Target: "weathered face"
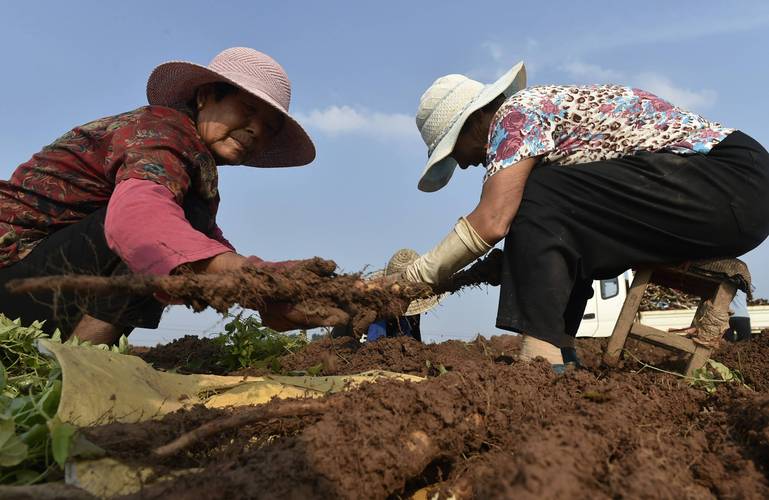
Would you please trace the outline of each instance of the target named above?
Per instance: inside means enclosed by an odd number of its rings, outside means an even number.
[[[198,115],[197,120],[197,128],[199,135],[212,153],[218,165],[240,165],[251,155],[266,150],[283,125],[283,116],[276,110],[262,101],[241,90],[226,95],[217,100],[212,88],[207,86],[200,89],[197,96]]]
[[[484,164],[486,156],[488,127],[490,126],[490,117],[480,109],[470,116],[463,127],[458,137],[452,152],[452,156],[463,170],[471,166]]]

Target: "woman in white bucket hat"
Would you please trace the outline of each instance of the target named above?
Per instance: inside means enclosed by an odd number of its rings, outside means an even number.
[[[497,327],[524,334],[521,358],[545,357],[559,370],[576,359],[573,342],[595,279],[614,277],[632,266],[678,262],[692,259],[739,256],[760,244],[769,232],[769,155],[761,145],[746,135],[685,110],[642,90],[616,85],[526,87],[524,66],[519,63],[492,85],[484,85],[459,74],[438,78],[421,97],[415,121],[428,148],[428,160],[417,186],[424,191],[437,191],[449,181],[455,169],[482,163],[486,170],[480,201],[472,212],[461,219],[441,243],[410,265],[402,275],[410,281],[439,284],[504,239],[505,243]]]
[[[271,263],[238,254],[215,224],[218,204],[217,165],[237,164],[267,168],[305,165],[313,160],[316,152],[310,138],[288,112],[292,88],[284,70],[274,59],[252,48],[234,47],[217,54],[207,67],[184,61],[167,62],[154,69],[147,83],[148,106],[73,128],[16,169],[9,181],[0,181],[0,313],[25,321],[45,320],[45,328],[100,343],[109,343],[136,327],[156,328],[164,306],[152,297],[120,296],[89,299],[68,294],[8,295],[3,284],[11,279],[69,272],[81,274],[111,275],[131,272],[162,275],[180,271],[213,272],[236,269],[244,265],[287,266],[291,262]],[[262,311],[264,321],[282,329],[301,326],[290,319],[291,313],[276,305]],[[306,318],[301,327],[324,323],[323,319]]]

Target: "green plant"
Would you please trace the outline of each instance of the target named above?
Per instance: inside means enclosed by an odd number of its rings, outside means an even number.
[[[59,477],[65,461],[71,453],[75,438],[76,428],[70,424],[61,422],[55,416],[58,408],[62,386],[60,366],[55,359],[42,355],[36,345],[40,339],[49,338],[42,330],[42,322],[33,322],[29,327],[22,326],[20,320],[12,321],[0,314],[0,415],[0,484],[28,484]],[[92,347],[122,352],[128,349],[127,338],[121,337],[119,346],[110,347],[102,345]],[[78,342],[76,338],[69,342],[75,345],[90,346],[89,342]],[[57,330],[50,340],[60,342],[60,336]]]
[[[738,383],[749,389],[751,388],[744,381],[742,374],[737,370],[733,370],[719,362],[708,359],[704,366],[698,369],[694,370],[691,376],[682,375],[678,373],[662,369],[646,363],[642,361],[631,352],[626,350],[625,353],[636,360],[641,366],[638,372],[645,369],[650,369],[659,372],[675,376],[686,380],[691,386],[705,390],[709,395],[715,392],[719,384],[728,383]]]
[[[438,376],[448,373],[448,371],[444,366],[442,363],[433,364],[430,360],[426,360],[425,363],[427,370],[428,368],[428,372],[433,372],[433,369],[437,372]]]
[[[244,317],[242,311],[236,315],[225,326],[225,331],[214,340],[222,346],[223,352],[221,364],[228,371],[249,367],[269,368],[275,371],[280,371],[280,366],[278,360],[280,356],[299,350],[309,343],[305,330],[295,334],[283,334],[263,325],[258,317],[254,315]]]
[[[692,386],[701,388],[710,394],[716,391],[718,384],[727,383],[739,383],[745,385],[741,373],[737,370],[733,370],[719,362],[709,359],[704,366],[694,371],[689,382]]]
[[[42,324],[36,321],[26,328],[18,321],[11,321],[0,314],[0,342],[3,348],[0,354],[0,464],[1,469],[0,484],[27,484],[39,481],[57,472],[58,468],[51,452],[51,431],[56,425],[51,423],[57,410],[61,391],[61,371],[55,360],[40,355],[35,343],[40,339],[49,337],[41,330]],[[58,331],[54,338],[59,340]]]

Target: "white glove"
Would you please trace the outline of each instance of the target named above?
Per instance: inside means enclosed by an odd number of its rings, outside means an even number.
[[[403,276],[408,281],[426,283],[432,285],[439,285],[446,282],[450,276],[467,265],[488,252],[492,247],[481,238],[466,218],[462,217],[458,221],[452,231],[433,249],[420,257],[405,269]]]

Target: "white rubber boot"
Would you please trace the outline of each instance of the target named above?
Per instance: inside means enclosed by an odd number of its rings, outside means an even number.
[[[526,361],[530,361],[538,357],[543,358],[554,365],[562,365],[563,363],[561,348],[550,343],[524,334],[519,359]]]

